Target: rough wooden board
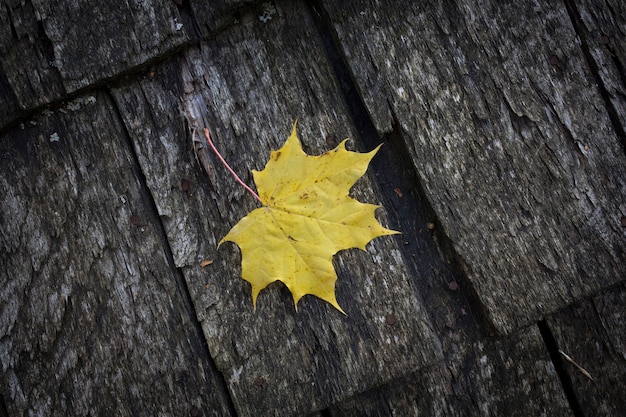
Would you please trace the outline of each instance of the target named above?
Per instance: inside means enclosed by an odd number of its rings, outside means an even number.
[[[597,74],[599,81],[598,86],[605,99],[612,105],[612,119],[626,149],[626,85],[623,81],[626,77],[626,3],[620,0],[612,0],[600,2],[585,0],[577,0],[568,3],[578,33],[581,38],[582,46],[589,53],[590,65]]]
[[[446,359],[436,366],[415,373],[371,392],[362,394],[332,408],[329,413],[334,417],[346,417],[393,416],[402,417],[425,416],[563,416],[571,414],[559,380],[537,329],[533,327],[500,339],[487,339],[456,346],[454,352],[446,355]]]
[[[558,347],[591,376],[593,380],[563,356],[561,362],[569,377],[583,415],[591,415],[604,416],[621,415],[626,407],[626,398],[624,394],[624,381],[626,381],[626,286],[618,285],[587,301],[578,306],[567,309],[551,317],[547,321]]]
[[[85,2],[35,0],[27,2],[12,0],[0,3],[0,122],[1,127],[22,114],[22,110],[31,109],[63,98],[68,94],[115,76],[169,53],[174,49],[197,37],[197,30],[207,37],[236,18],[232,15],[247,2],[239,1],[184,2],[180,1],[127,1]]]
[[[240,255],[235,245],[215,246],[228,230],[255,206],[254,200],[235,182],[221,165],[213,164],[214,175],[207,177],[193,154],[192,136],[185,137],[185,116],[192,129],[209,126],[219,149],[247,183],[251,183],[250,168],[262,169],[272,149],[277,149],[286,140],[294,119],[299,116],[299,132],[308,153],[319,153],[335,145],[337,140],[354,133],[341,96],[334,81],[306,8],[292,3],[280,5],[275,18],[267,22],[249,20],[196,49],[186,51],[178,67],[168,63],[155,71],[155,76],[113,91],[133,141],[148,183],[162,217],[177,266],[183,270],[213,357],[227,380],[239,415],[303,415],[440,359],[441,353],[418,292],[407,272],[396,237],[379,238],[370,244],[367,252],[346,251],[334,258],[339,276],[337,297],[348,315],[344,316],[327,304],[312,297],[304,297],[295,313],[289,293],[278,283],[261,292],[255,313],[252,309],[250,286],[240,278]],[[377,203],[372,181],[365,177],[354,191],[355,197]],[[193,185],[193,192],[183,192],[179,184],[184,177]],[[202,270],[199,265],[204,258],[214,262]],[[386,224],[383,209],[378,216]],[[197,130],[193,139],[201,139]]]
[[[554,369],[549,363],[550,359],[536,327],[497,339],[468,288],[467,279],[458,273],[429,245],[423,230],[432,228],[437,241],[441,236],[437,233],[438,225],[432,223],[430,228],[423,226],[426,220],[419,218],[429,211],[421,208],[419,197],[410,186],[416,182],[412,174],[403,174],[411,171],[411,162],[402,157],[402,148],[397,146],[397,132],[393,132],[385,138],[387,142],[379,157],[386,157],[386,149],[392,150],[389,159],[381,158],[384,167],[394,166],[393,173],[400,175],[389,179],[402,192],[402,197],[392,196],[394,210],[389,210],[389,218],[394,219],[405,211],[404,204],[415,209],[415,216],[402,219],[403,240],[407,242],[418,241],[418,245],[405,245],[404,250],[416,269],[422,271],[416,278],[416,284],[423,296],[425,306],[433,320],[436,334],[440,337],[445,358],[433,367],[409,374],[384,386],[359,395],[330,408],[329,415],[351,416],[480,415],[568,415],[568,404]],[[421,257],[431,258],[426,268]]]
[[[36,19],[36,11],[30,2],[23,4],[17,1],[0,3],[0,84],[2,88],[0,98],[0,127],[21,115],[24,110],[53,100],[66,94],[58,70],[53,67],[54,55],[47,39]]]
[[[221,0],[208,2],[203,0],[189,0],[190,17],[193,21],[194,26],[198,29],[201,38],[207,38],[224,29],[232,24],[248,24],[256,21],[267,22],[271,20],[279,12],[273,1],[247,0]]]
[[[173,265],[154,206],[143,183],[127,137],[111,102],[104,93],[81,98],[65,106],[38,116],[23,128],[13,129],[0,137],[0,361],[0,393],[9,415],[131,415],[144,416],[167,415],[231,415],[226,389],[207,352],[199,326],[190,319],[193,311],[183,286],[182,278]]]
[[[506,333],[624,279],[625,231],[620,222],[626,211],[626,159],[603,102],[594,85],[565,9],[557,5],[516,3],[500,6],[496,2],[450,4],[446,7],[406,1],[389,8],[373,1],[339,6],[333,2],[324,3],[361,96],[379,132],[388,132],[397,123],[425,190],[493,324]]]

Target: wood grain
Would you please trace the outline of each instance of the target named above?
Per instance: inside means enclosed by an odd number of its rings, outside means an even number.
[[[6,125],[13,119],[26,116],[35,108],[71,96],[77,91],[91,88],[121,74],[139,71],[149,72],[147,65],[172,53],[190,42],[197,42],[198,36],[210,36],[233,22],[244,1],[232,0],[183,2],[179,1],[109,1],[100,3],[35,1],[23,2],[11,0],[0,4],[0,93],[0,127]],[[258,13],[264,13],[261,7]]]
[[[624,378],[625,182],[624,5],[617,0],[550,3],[457,0],[448,3],[292,1],[250,2],[245,0],[81,3],[11,0],[0,3],[0,365],[0,415],[383,416],[449,415],[614,415],[624,408],[620,383]],[[382,224],[403,234],[374,240],[365,251],[345,250],[333,259],[339,274],[337,293],[346,317],[315,297],[304,297],[295,313],[290,293],[279,283],[262,291],[253,312],[249,284],[240,278],[240,252],[234,244],[215,245],[238,220],[257,205],[207,150],[200,131],[208,126],[219,149],[250,186],[250,170],[263,168],[271,150],[282,146],[296,118],[304,149],[319,155],[350,136],[349,149],[363,151],[385,143],[351,195],[383,207],[376,212]],[[560,349],[592,374],[593,382],[559,353]]]
[[[378,2],[359,2],[343,8],[332,2],[324,2],[351,73],[374,123],[380,133],[399,129],[424,189],[454,247],[454,251],[494,325],[504,333],[512,331],[626,278],[624,271],[626,232],[621,224],[626,208],[626,157],[588,67],[564,7],[521,3],[502,5],[498,2],[459,2],[443,7],[406,1],[387,9]]]
[[[3,267],[0,273],[0,391],[9,415],[189,415],[203,409],[203,415],[228,416],[231,412],[223,381],[212,364],[179,274],[175,269],[158,218],[139,172],[125,132],[107,95],[98,93],[39,117],[26,127],[15,129],[0,137],[0,263]]]
[[[612,123],[622,142],[623,147],[626,151],[626,85],[623,80],[626,76],[626,33],[623,29],[626,24],[626,5],[618,0],[599,2],[581,0],[566,3],[573,23],[581,40],[581,46],[590,69],[596,76],[598,90],[605,101]]]
[[[618,285],[595,297],[550,318],[548,324],[559,349],[572,360],[570,362],[563,354],[560,359],[575,394],[583,415],[619,415],[626,405],[626,400],[622,394],[621,381],[626,380],[626,327],[625,323],[626,289],[624,285]],[[577,365],[588,373],[583,372]]]
[[[315,297],[303,297],[296,314],[290,294],[278,283],[262,291],[253,312],[249,285],[240,278],[240,255],[235,245],[215,247],[226,232],[255,206],[255,200],[242,189],[219,163],[212,163],[216,175],[207,176],[193,154],[192,134],[199,135],[203,126],[209,127],[219,150],[246,182],[251,183],[250,169],[262,169],[272,149],[276,149],[287,139],[294,119],[299,116],[299,133],[307,152],[315,155],[330,148],[326,138],[351,136],[354,131],[316,35],[302,5],[285,5],[280,15],[268,22],[256,21],[236,27],[198,48],[189,48],[177,66],[164,65],[154,77],[113,91],[137,150],[138,157],[165,227],[177,266],[183,271],[210,349],[219,369],[223,371],[239,415],[299,415],[318,409],[358,391],[389,380],[437,360],[441,354],[428,317],[402,257],[398,240],[391,236],[374,240],[365,252],[354,250],[342,252],[334,258],[339,277],[337,295],[347,317]],[[354,190],[354,195],[363,201],[378,203],[370,173]],[[182,178],[189,178],[197,187],[193,195],[186,195],[176,188]],[[214,263],[203,269],[198,266],[203,259],[212,259]],[[383,208],[378,212],[382,223],[386,224]],[[185,121],[191,129],[185,137]]]
[[[466,340],[457,340],[458,345],[447,352],[446,357],[440,364],[408,375],[398,381],[354,397],[331,408],[332,417],[447,415],[445,416],[492,416],[496,415],[519,416],[540,416],[569,415],[571,410],[542,339],[535,327],[499,339],[483,339],[476,343]],[[463,337],[459,331],[455,338]]]

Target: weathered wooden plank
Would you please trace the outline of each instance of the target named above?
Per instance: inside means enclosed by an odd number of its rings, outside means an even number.
[[[265,23],[271,20],[277,14],[279,9],[275,6],[273,1],[247,0],[221,0],[208,2],[203,0],[190,0],[190,17],[193,21],[195,26],[199,31],[201,38],[207,38],[233,24],[248,24],[252,22],[259,21]]]
[[[0,98],[0,127],[21,115],[23,110],[48,102],[65,94],[60,75],[53,65],[54,61],[54,55],[37,21],[36,12],[31,2],[12,1],[0,3],[0,85],[2,86]]]
[[[179,64],[169,63],[158,68],[152,77],[118,88],[113,92],[134,143],[140,163],[165,226],[176,264],[185,276],[211,352],[227,381],[239,415],[302,415],[436,361],[442,355],[417,289],[413,285],[395,236],[374,240],[365,252],[355,250],[343,252],[334,258],[339,277],[337,289],[338,299],[347,317],[315,297],[304,296],[295,313],[290,295],[281,284],[274,284],[260,293],[256,313],[252,308],[249,284],[240,279],[240,254],[234,245],[225,245],[217,251],[216,244],[232,226],[256,205],[254,200],[232,179],[223,166],[214,163],[208,178],[193,154],[193,140],[201,140],[200,132],[187,133],[185,122],[193,130],[208,125],[219,148],[245,181],[251,183],[250,168],[262,169],[272,149],[277,149],[286,140],[295,117],[299,117],[299,132],[308,153],[319,153],[337,143],[336,138],[356,135],[306,7],[299,3],[283,4],[271,20],[250,19],[195,49],[186,50]],[[375,185],[367,175],[353,191],[356,197],[376,203]],[[214,262],[203,270],[199,265],[204,258]],[[379,218],[386,225],[384,210],[379,210]]]
[[[619,285],[577,306],[563,311],[549,318],[547,322],[558,347],[568,358],[561,354],[562,366],[567,373],[583,415],[602,415],[607,416],[623,414],[626,404],[623,388],[626,375],[626,286]]]
[[[30,108],[62,97],[65,93],[74,91],[140,64],[189,39],[189,29],[183,26],[175,2],[130,2],[112,1],[99,3],[69,2],[52,2],[41,0],[30,2],[9,1],[0,8],[1,20],[7,24],[0,40],[3,70],[22,108]]]
[[[168,415],[232,415],[224,383],[214,367],[204,344],[201,329],[191,318],[193,313],[180,275],[175,269],[153,204],[138,169],[129,141],[112,104],[105,93],[82,97],[61,107],[37,116],[23,127],[10,130],[0,137],[0,348],[0,393],[9,415],[128,415],[145,416]]]
[[[330,1],[323,3],[363,100],[379,132],[390,132],[394,124],[402,135],[426,193],[454,247],[457,256],[495,327],[506,333],[626,278],[623,265],[626,260],[625,230],[621,223],[626,210],[626,157],[583,56],[566,10],[561,4],[544,4],[457,1],[446,6],[402,1],[389,8],[376,1],[340,5]]]
[[[591,61],[590,65],[598,77],[598,87],[604,98],[610,103],[609,108],[611,117],[621,137],[623,145],[626,149],[626,85],[623,80],[626,76],[626,16],[626,3],[619,0],[612,0],[601,2],[585,0],[578,0],[567,3],[578,33],[581,38],[582,46],[588,53],[588,57]]]
[[[465,278],[456,272],[438,253],[447,243],[439,240],[438,227],[419,190],[415,189],[416,180],[412,165],[399,141],[398,132],[395,130],[385,137],[386,144],[373,162],[381,168],[377,174],[382,181],[381,191],[389,189],[387,197],[390,218],[402,225],[404,245],[403,249],[409,261],[419,273],[414,277],[442,343],[445,358],[433,367],[409,374],[383,387],[368,391],[330,409],[329,414],[347,416],[476,415],[487,410],[495,415],[563,415],[567,413],[568,405],[553,367],[546,364],[550,359],[536,330],[523,331],[521,337],[516,334],[503,338],[494,338]],[[350,89],[351,80],[347,70],[338,64],[339,83],[345,87],[347,98],[358,121],[367,119],[364,108],[360,106],[356,91]],[[359,129],[360,135],[377,137],[374,126],[367,122],[360,122]],[[476,372],[489,362],[496,371],[487,373]],[[501,366],[502,356],[506,356],[506,364]],[[511,364],[521,371],[513,373]]]
[[[400,416],[404,417],[441,415],[448,416],[539,416],[572,415],[554,368],[537,328],[533,327],[503,338],[482,340],[473,342],[465,340],[453,348],[442,362],[436,366],[414,373],[374,391],[357,396],[332,408],[329,413],[334,417]],[[459,332],[456,337],[462,337]]]
[[[234,20],[236,12],[246,1],[228,0],[206,2],[158,1],[54,2],[46,0],[22,1],[13,0],[0,3],[0,90],[2,103],[0,107],[0,127],[22,114],[21,110],[34,108],[62,98],[68,94],[142,65],[163,55],[197,37],[197,29],[206,37]]]

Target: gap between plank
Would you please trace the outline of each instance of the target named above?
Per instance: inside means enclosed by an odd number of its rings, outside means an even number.
[[[180,291],[188,317],[192,324],[193,329],[202,345],[202,349],[208,363],[208,370],[216,375],[216,379],[220,381],[223,397],[232,416],[238,415],[224,376],[218,369],[210,352],[207,341],[198,318],[197,312],[190,293],[189,288],[182,272],[175,264],[173,252],[166,234],[165,227],[159,214],[156,202],[148,185],[146,177],[139,162],[139,158],[137,154],[129,132],[125,124],[118,105],[113,95],[107,90],[105,93],[111,103],[111,106],[125,134],[125,139],[129,148],[132,159],[133,167],[139,181],[144,200],[149,203],[151,211],[156,214],[158,220],[156,229],[162,243],[162,247],[169,267],[176,279],[176,286]]]
[[[601,76],[598,65],[591,54],[584,23],[578,10],[573,0],[564,0],[564,5],[572,23],[572,26],[577,36],[580,40],[580,47],[592,75],[596,82],[597,87],[606,107],[609,118],[618,138],[621,142],[624,153],[626,154],[626,132],[621,123],[617,112],[611,100],[611,96],[607,89]],[[618,58],[614,57],[613,62],[616,66],[620,75],[622,75],[621,83],[626,84],[626,80],[623,79],[624,69]]]
[[[8,417],[8,413],[4,399],[2,395],[0,395],[0,417]]]
[[[548,351],[552,362],[562,386],[564,392],[573,414],[576,417],[584,417],[583,411],[577,396],[573,388],[572,380],[566,369],[559,347],[549,326],[545,320],[542,320],[537,323],[541,336]]]
[[[381,139],[356,87],[331,26],[330,19],[320,0],[310,0],[308,4],[325,48],[327,58],[334,72],[339,88],[345,99],[349,114],[360,137],[360,143],[370,149],[385,141],[385,145],[371,163],[373,177],[386,207],[397,209],[387,211],[391,227],[402,232],[405,243],[402,253],[410,273],[416,278],[412,284],[424,290],[415,296],[422,298],[430,319],[438,331],[442,331],[442,327],[437,323],[436,307],[432,305],[432,300],[446,300],[452,310],[460,309],[459,313],[472,318],[463,324],[478,332],[478,337],[491,336],[497,333],[479,297],[464,271],[463,264],[451,241],[444,231],[425,193],[412,162],[408,157],[409,153],[401,133],[391,105],[389,105],[393,118],[393,130]],[[416,259],[409,259],[409,253],[422,253],[429,250],[433,259],[425,264],[416,265]],[[423,282],[427,274],[428,278],[441,279],[441,275],[445,275],[447,280],[443,291],[439,288],[432,289],[432,282]],[[448,284],[453,282],[460,290],[461,301],[456,300],[456,295],[449,294]],[[397,205],[396,186],[403,194],[403,205],[410,206],[411,212]],[[418,265],[421,271],[439,271],[439,276],[431,277],[426,273],[417,270]],[[433,230],[423,231],[429,222],[434,226]],[[433,291],[437,291],[436,297],[431,296]],[[460,305],[468,307],[464,312]]]

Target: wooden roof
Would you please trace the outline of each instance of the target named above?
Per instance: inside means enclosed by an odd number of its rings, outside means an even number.
[[[615,415],[626,406],[621,381],[626,380],[626,84],[626,11],[622,2],[573,0],[562,4],[485,1],[428,2],[238,1],[52,2],[42,1],[0,3],[0,415],[262,416]],[[280,283],[263,290],[253,310],[249,284],[241,279],[240,252],[234,244],[216,245],[232,226],[257,205],[207,149],[201,130],[208,126],[220,151],[245,181],[252,185],[251,169],[262,169],[272,150],[282,146],[296,118],[304,149],[318,155],[350,136],[349,149],[367,151],[385,144],[351,194],[382,206],[376,213],[382,224],[403,233],[373,240],[365,251],[345,250],[333,258],[338,274],[337,297],[347,316],[315,297],[304,297],[295,312],[290,294]]]

